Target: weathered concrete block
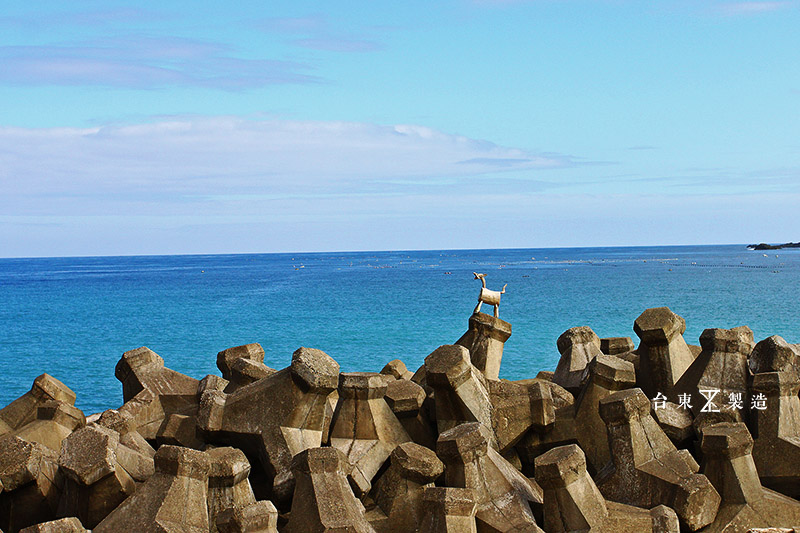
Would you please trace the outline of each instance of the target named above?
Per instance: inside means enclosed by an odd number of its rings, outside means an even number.
[[[512,448],[520,462],[521,470],[528,475],[533,476],[535,458],[548,450],[560,445],[577,442],[575,416],[575,400],[571,393],[559,385],[540,378],[514,381],[514,383],[528,387],[528,395],[532,402],[533,422],[529,431]],[[553,409],[551,418],[550,404],[551,399]]]
[[[637,374],[639,387],[650,397],[655,397],[658,392],[668,394],[695,359],[682,335],[686,328],[685,320],[667,307],[646,309],[635,321],[634,330],[641,340],[640,346],[637,350],[640,359]]]
[[[387,388],[387,380],[381,373],[340,373],[339,400],[333,418],[330,436],[330,445],[342,451],[352,466],[349,479],[359,497],[370,490],[372,480],[397,445],[412,440],[384,400]]]
[[[586,457],[594,472],[598,471],[611,460],[611,456],[606,433],[606,426],[599,413],[599,407],[600,401],[617,391],[635,386],[636,378],[633,364],[611,355],[599,354],[586,367],[583,388],[576,401],[575,410],[575,425],[581,429],[576,432],[576,438],[582,449],[586,451]]]
[[[212,448],[205,452],[210,462],[209,474],[208,503],[208,509],[210,529],[212,533],[217,531],[217,517],[225,510],[231,508],[243,509],[256,502],[248,477],[251,469],[245,454],[240,450],[229,447]]]
[[[375,533],[374,529],[365,518],[363,505],[354,495],[347,480],[351,468],[344,454],[336,448],[311,448],[297,454],[292,461],[292,468],[296,482],[289,521],[284,531],[288,533],[308,533],[346,531],[356,533]]]
[[[465,347],[469,351],[472,363],[487,379],[494,380],[499,379],[499,372],[501,364],[504,344],[511,334],[511,324],[500,319],[477,311],[470,317],[468,330],[455,344]]]
[[[543,510],[544,522],[543,527],[549,533],[557,533],[577,531],[610,532],[632,531],[639,532],[664,532],[679,533],[679,525],[677,516],[674,511],[664,506],[658,506],[651,511],[613,502],[607,503],[586,470],[586,461],[583,451],[575,444],[552,449],[536,459],[536,480],[542,488],[544,501]]]
[[[753,458],[763,485],[794,498],[800,498],[800,400],[797,395],[800,390],[800,377],[793,372],[766,372],[757,374],[753,378],[751,393],[754,401],[763,401],[763,409],[750,408],[751,426],[756,437],[753,452]]]
[[[418,444],[434,449],[437,436],[435,426],[428,418],[427,411],[422,409],[426,396],[425,390],[419,385],[409,380],[403,379],[396,379],[388,383],[385,400],[412,440]]]
[[[424,516],[418,531],[429,533],[477,533],[475,514],[477,509],[472,490],[465,488],[439,487],[426,487],[423,492],[423,504]]]
[[[144,346],[124,353],[115,369],[115,376],[122,382],[125,405],[119,411],[127,411],[136,422],[136,430],[147,439],[154,439],[165,418],[172,414],[195,415],[198,404],[197,395],[199,384],[197,380],[165,367],[164,361],[159,355]]]
[[[200,450],[204,447],[205,443],[200,439],[197,433],[197,420],[195,416],[182,415],[173,413],[168,416],[158,431],[156,438],[156,442],[158,446],[167,445],[181,446]]]
[[[143,482],[153,475],[154,471],[153,458],[156,452],[149,443],[135,430],[136,424],[128,412],[120,410],[108,410],[103,412],[95,424],[115,431],[119,434],[119,441],[120,445],[116,450],[117,461],[131,476],[136,482]]]
[[[88,528],[93,528],[130,495],[136,491],[135,479],[118,463],[117,451],[121,448],[117,432],[98,425],[91,425],[75,432],[64,440],[58,460],[58,464],[65,476],[63,493],[58,508],[58,516],[77,516]]]
[[[12,532],[45,521],[54,519],[61,490],[61,482],[58,473],[57,458],[54,452],[44,445],[30,442],[15,436],[8,435],[0,439],[0,485],[3,489],[0,493],[0,528]]]
[[[533,430],[526,433],[520,441],[514,447],[521,461],[522,467],[521,471],[530,476],[534,475],[534,466],[536,457],[558,446],[577,443],[577,428],[575,420],[575,406],[571,404],[555,409],[555,422],[547,430],[542,432]]]
[[[723,423],[706,427],[703,432],[702,440],[703,460],[703,471],[722,497],[722,503],[716,521],[703,530],[711,533],[727,531],[743,531],[752,527],[782,526],[787,528],[800,523],[800,503],[763,487],[760,482],[752,456],[753,440],[744,424]]]
[[[258,467],[271,485],[267,495],[277,506],[287,506],[291,500],[294,484],[291,468],[291,458],[302,451],[322,444],[327,398],[339,385],[339,365],[321,350],[301,348],[294,352],[291,366],[228,395],[217,391],[207,391],[203,394],[198,415],[198,426],[207,441],[235,446],[258,460]]]
[[[581,380],[586,367],[593,358],[602,354],[600,347],[600,339],[588,326],[582,326],[568,329],[557,339],[557,346],[561,356],[553,377],[552,381],[574,394],[579,392]]]
[[[434,389],[437,427],[440,434],[465,422],[481,422],[488,428],[492,427],[492,408],[486,378],[471,364],[468,350],[461,345],[446,345],[438,348],[425,359],[426,384]],[[496,446],[496,440],[493,435],[492,440]]]
[[[796,345],[787,343],[782,337],[776,335],[767,338],[757,343],[750,354],[749,363],[749,368],[754,374],[766,372],[794,372],[800,375],[800,357]]]
[[[633,341],[630,337],[613,337],[609,338],[600,338],[600,346],[601,352],[607,355],[618,355],[630,352],[632,352],[635,348]]]
[[[575,401],[575,397],[571,393],[561,386],[551,382],[550,380],[538,377],[519,380],[514,380],[513,383],[519,384],[528,387],[534,384],[539,385],[547,389],[551,398],[552,398],[555,409],[559,409],[562,407],[574,405]]]
[[[274,505],[269,501],[259,501],[242,508],[236,507],[229,508],[221,512],[217,519],[216,527],[219,533],[278,533],[277,525],[278,519],[278,512]]]
[[[443,472],[444,466],[432,450],[411,442],[398,445],[391,454],[389,467],[377,481],[372,494],[373,499],[385,516],[385,520],[372,522],[373,527],[380,533],[389,533],[411,531],[417,531],[423,517],[423,495],[425,487],[434,487],[433,483]]]
[[[695,399],[691,404],[692,413],[697,417],[706,405],[706,399],[700,391],[706,391],[706,397],[715,394],[708,409],[730,411],[738,420],[742,420],[742,409],[748,400],[747,387],[749,373],[747,359],[753,348],[752,331],[746,327],[730,329],[706,329],[701,335],[700,340],[703,351],[691,364],[668,394],[673,399],[685,394]],[[738,398],[740,402],[737,409],[732,406],[731,398]],[[720,391],[715,393],[707,391]]]
[[[117,533],[123,531],[135,531],[143,533],[209,533],[208,511],[207,507],[209,460],[205,453],[181,447],[168,445],[160,447],[155,456],[155,474],[93,529],[94,533]]]
[[[34,525],[20,530],[20,533],[90,533],[83,526],[78,518],[74,517],[69,517]]]
[[[597,475],[596,482],[602,494],[609,500],[645,508],[663,504],[676,511],[684,527],[695,531],[713,522],[720,504],[720,496],[705,476],[697,473],[697,464],[679,452],[650,415],[650,402],[641,390],[637,388],[616,392],[600,401],[600,415],[606,423],[612,462]]]
[[[232,366],[238,360],[243,359],[263,364],[265,352],[259,343],[252,343],[234,347],[221,351],[217,355],[217,366],[222,373],[224,379],[232,381]]]
[[[651,412],[654,419],[664,432],[677,447],[683,447],[687,445],[695,435],[692,412],[672,402],[664,402],[664,404],[658,408],[652,407]]]
[[[404,363],[399,359],[394,359],[385,365],[380,372],[381,374],[393,377],[396,379],[400,379],[409,380],[413,377],[413,373],[409,371]]]
[[[549,388],[540,382],[534,383],[527,386],[508,381],[495,381],[489,380],[487,384],[492,408],[491,413],[492,426],[497,442],[499,451],[504,454],[521,439],[534,425],[537,430],[544,431],[555,422],[555,406]]]
[[[460,425],[440,434],[437,444],[437,454],[444,463],[446,483],[451,486],[461,486],[472,490],[477,507],[476,520],[479,530],[496,531],[519,531],[542,532],[537,525],[530,506],[531,502],[542,503],[541,489],[535,483],[525,477],[503,458],[495,449],[490,446],[491,431],[477,421]]]
[[[202,397],[203,393],[210,390],[214,390],[224,392],[229,383],[229,381],[219,376],[209,374],[199,381],[197,396]]]
[[[190,402],[194,402],[198,387],[198,380],[189,377],[165,367],[163,358],[145,346],[136,349],[125,352],[115,368],[115,375],[123,385],[123,398],[127,402],[147,387],[156,395],[169,397],[176,396],[187,396]]]
[[[234,361],[231,366],[231,379],[229,384],[226,388],[224,392],[229,393],[239,388],[269,376],[278,371],[269,367],[262,363],[248,359],[241,358]]]
[[[60,381],[47,374],[42,374],[35,379],[30,390],[0,410],[0,436],[9,434],[36,420],[38,408],[48,401],[57,401],[66,403],[73,406],[76,398],[75,393]]]
[[[44,402],[37,408],[37,419],[19,429],[16,434],[27,441],[41,443],[57,453],[61,450],[61,442],[74,431],[85,425],[85,416],[81,410],[68,403],[54,400]]]

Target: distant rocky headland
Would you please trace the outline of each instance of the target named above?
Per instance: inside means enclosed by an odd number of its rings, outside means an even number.
[[[748,249],[757,250],[775,250],[787,248],[800,248],[800,242],[793,243],[792,241],[788,243],[773,245],[765,243],[755,244],[751,244],[747,246]]]
[[[220,374],[198,380],[167,368],[161,357],[144,346],[124,353],[114,372],[122,387],[122,406],[87,416],[74,406],[76,395],[64,383],[44,373],[35,380],[30,391],[0,410],[0,528],[6,532],[184,533],[431,532],[724,532],[790,531],[800,523],[800,348],[775,335],[756,343],[749,327],[704,330],[697,346],[685,342],[685,320],[666,307],[647,309],[632,324],[639,346],[629,337],[599,338],[587,325],[568,329],[556,341],[560,359],[556,368],[516,382],[498,378],[505,344],[513,333],[510,323],[478,311],[470,315],[464,336],[433,351],[414,373],[399,359],[390,360],[380,372],[341,372],[338,363],[320,349],[298,348],[287,369],[268,368],[259,343],[227,348],[216,355]]]

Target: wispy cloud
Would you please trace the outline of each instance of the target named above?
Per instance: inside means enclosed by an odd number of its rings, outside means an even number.
[[[321,38],[313,38],[297,39],[292,42],[299,46],[319,50],[337,52],[367,52],[379,50],[384,47],[380,44],[371,40],[327,37]]]
[[[367,37],[360,32],[355,33],[344,32],[336,28],[327,17],[320,15],[312,15],[304,17],[276,17],[264,19],[254,25],[259,29],[269,32],[283,33],[296,36],[288,42],[304,48],[333,52],[369,52],[382,49],[383,45],[375,39]]]
[[[217,43],[172,37],[132,36],[102,39],[79,43],[29,46],[0,46],[0,57],[3,67],[0,71],[0,82],[19,85],[90,85],[137,88],[158,88],[168,86],[197,86],[235,90],[274,84],[319,82],[319,78],[309,74],[310,66],[296,62],[268,59],[243,59],[231,56],[229,48]]]
[[[216,116],[212,118],[181,118],[153,123],[83,129],[38,129],[0,128],[0,187],[5,192],[4,210],[44,202],[55,207],[82,203],[100,210],[105,200],[150,199],[152,204],[168,204],[235,195],[317,195],[395,192],[422,187],[422,183],[511,171],[526,171],[570,165],[569,157],[548,157],[415,125],[386,126],[367,123],[339,122],[254,121]]]
[[[643,151],[654,150],[658,149],[654,146],[650,145],[635,145],[627,148],[628,150],[635,151]]]
[[[756,14],[780,10],[791,6],[793,2],[787,1],[745,1],[743,2],[730,2],[721,4],[716,8],[721,14],[730,16],[739,15],[747,15]]]
[[[292,34],[297,33],[309,33],[326,31],[328,24],[326,18],[321,15],[311,15],[303,17],[271,17],[259,20],[254,25],[261,30],[272,32],[280,32]]]
[[[0,26],[8,26],[36,28],[51,27],[55,25],[60,27],[69,26],[90,26],[94,28],[113,26],[118,24],[127,26],[138,23],[150,23],[167,19],[167,15],[153,11],[143,9],[123,7],[113,9],[69,11],[50,13],[38,11],[34,15],[26,16],[0,16]]]

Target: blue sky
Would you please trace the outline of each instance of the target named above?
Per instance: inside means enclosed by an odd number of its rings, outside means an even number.
[[[437,2],[237,2],[89,2],[5,2],[0,18],[0,256],[30,256],[576,246],[774,242],[800,240],[800,3],[796,1],[687,1],[457,0]]]

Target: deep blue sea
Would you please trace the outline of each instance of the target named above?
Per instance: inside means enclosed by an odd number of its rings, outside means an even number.
[[[121,384],[114,378],[114,367],[124,351],[145,345],[162,355],[169,367],[197,378],[216,372],[216,353],[228,347],[258,341],[266,351],[265,364],[279,369],[289,364],[292,352],[302,345],[322,349],[337,360],[344,371],[378,371],[391,359],[400,358],[414,371],[438,345],[454,343],[465,330],[481,284],[472,278],[472,271],[486,272],[490,290],[509,284],[500,307],[500,317],[513,324],[513,334],[506,344],[501,377],[516,379],[535,376],[540,369],[553,370],[559,358],[555,339],[569,327],[588,325],[601,337],[630,336],[639,344],[631,326],[645,307],[668,306],[687,320],[686,340],[695,345],[704,328],[749,325],[758,340],[777,333],[790,342],[800,342],[800,249],[762,253],[735,246],[709,246],[479,250],[388,252],[0,259],[0,406],[28,391],[35,376],[47,371],[77,392],[77,405],[88,414],[122,404]]]

